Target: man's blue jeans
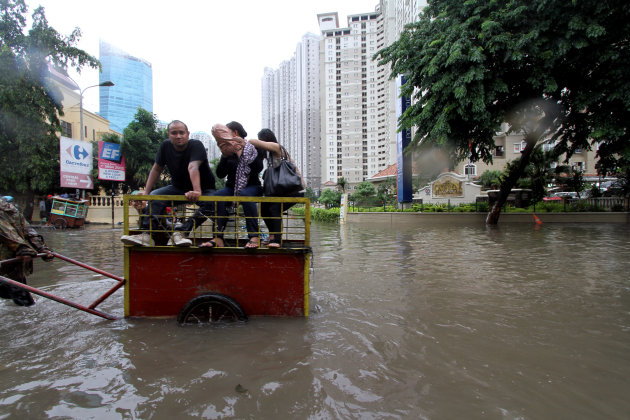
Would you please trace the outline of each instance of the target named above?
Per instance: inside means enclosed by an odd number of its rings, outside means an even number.
[[[188,232],[201,225],[207,218],[213,214],[212,210],[212,206],[202,205],[207,203],[196,203],[200,206],[191,217],[180,227],[175,229],[176,230]],[[167,205],[168,207],[171,202],[157,200],[155,201],[149,201],[149,211],[152,229],[155,230],[163,230],[163,226],[160,222],[160,216],[165,214]],[[151,191],[150,195],[183,195],[188,191],[176,187],[172,185],[167,186]],[[202,196],[211,196],[216,192],[213,188],[202,191]],[[180,204],[187,203],[187,201],[177,201],[172,204]]]

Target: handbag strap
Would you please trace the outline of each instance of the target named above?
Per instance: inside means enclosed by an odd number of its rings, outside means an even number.
[[[291,161],[291,158],[289,154],[285,148],[283,147],[285,146],[280,145],[281,151],[281,159]]]

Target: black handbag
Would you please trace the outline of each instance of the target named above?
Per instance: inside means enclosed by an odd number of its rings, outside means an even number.
[[[290,156],[281,145],[281,162],[279,166],[274,168],[270,163],[263,177],[264,183],[264,196],[281,196],[299,191],[303,189],[302,180],[295,166],[290,160]]]

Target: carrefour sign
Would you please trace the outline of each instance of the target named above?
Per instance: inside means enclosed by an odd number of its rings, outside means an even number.
[[[60,137],[60,170],[63,172],[67,172],[90,175],[93,167],[92,162],[92,143],[72,139],[65,137]]]
[[[93,166],[92,163],[92,143],[72,139],[62,136],[60,139],[60,186],[67,188],[92,189],[93,185],[91,174]]]

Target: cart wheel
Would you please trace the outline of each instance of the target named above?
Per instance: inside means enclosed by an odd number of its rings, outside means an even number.
[[[66,220],[62,218],[61,218],[54,220],[53,224],[56,229],[62,229],[62,230],[66,228],[68,224]]]
[[[210,293],[198,296],[186,303],[179,314],[177,320],[180,325],[210,323],[219,323],[242,321],[246,321],[247,317],[245,313],[238,303],[233,299],[225,295],[214,293]]]

